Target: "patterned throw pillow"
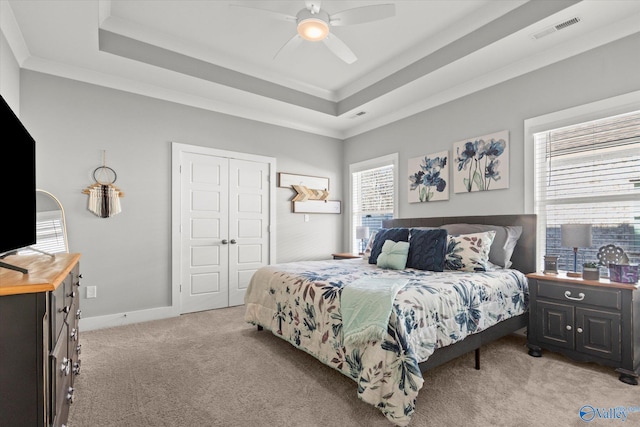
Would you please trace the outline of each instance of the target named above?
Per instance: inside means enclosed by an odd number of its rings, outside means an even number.
[[[408,252],[409,252],[409,243],[403,241],[395,242],[391,240],[384,241],[384,243],[380,254],[377,259],[377,267],[399,270],[404,269],[406,265]]]
[[[376,264],[378,256],[381,253],[382,247],[386,240],[391,240],[395,242],[402,241],[408,242],[409,238],[409,228],[394,228],[384,229],[384,228],[379,230],[375,237],[369,258],[369,264]]]
[[[455,235],[449,235],[447,238],[447,251],[445,261],[445,268],[449,270],[455,270],[475,272],[480,272],[489,270],[489,254],[491,245],[496,233],[495,231],[485,231],[487,232],[469,234]]]
[[[447,242],[447,231],[443,229],[422,229],[412,228],[410,231],[410,244],[407,262],[407,267],[410,268],[440,272],[444,271]]]
[[[363,256],[365,260],[368,260],[371,254],[372,247],[375,240],[375,236],[376,236],[378,231],[377,230],[373,230],[370,235],[364,252]]]
[[[456,223],[444,225],[440,228],[446,229],[450,235],[478,233],[492,230],[496,232],[495,237],[492,242],[489,257],[490,262],[504,268],[508,268],[512,265],[511,258],[514,250],[523,230],[523,226],[502,226],[479,224]]]

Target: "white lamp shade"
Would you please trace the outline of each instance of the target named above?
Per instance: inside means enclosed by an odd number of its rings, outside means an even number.
[[[365,226],[357,226],[356,229],[356,239],[361,239],[359,240],[367,239],[369,236],[369,227]]]
[[[590,224],[561,224],[561,233],[562,237],[561,244],[563,247],[580,248],[592,247],[592,232]]]

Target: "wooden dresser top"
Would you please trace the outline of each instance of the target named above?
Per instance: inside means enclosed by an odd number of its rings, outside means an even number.
[[[48,255],[39,254],[35,255],[12,255],[5,258],[1,261],[27,269],[29,273],[24,275],[20,272],[4,268],[0,268],[0,296],[51,291],[55,290],[73,268],[80,258],[80,253],[59,253],[52,257]]]

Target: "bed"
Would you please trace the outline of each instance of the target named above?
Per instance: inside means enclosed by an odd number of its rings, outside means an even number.
[[[416,409],[416,398],[424,383],[424,372],[474,350],[477,370],[482,345],[526,327],[528,319],[528,288],[525,274],[535,271],[536,215],[484,216],[396,219],[385,221],[381,235],[388,237],[395,232],[410,236],[405,244],[402,239],[375,239],[372,258],[379,258],[377,263],[359,259],[294,262],[263,267],[252,276],[245,298],[245,320],[280,337],[355,381],[359,398],[376,407],[395,425],[408,425]],[[440,253],[440,243],[425,248],[417,246],[420,237],[437,235],[446,239],[447,262],[451,262],[452,247],[462,240],[478,242],[476,236],[483,237],[487,252],[482,258],[482,268],[470,266],[466,257],[462,268],[454,271],[438,267],[425,269],[422,260],[416,265],[416,251]],[[395,255],[394,249],[410,250],[406,268],[398,269],[384,264]],[[379,319],[365,318],[385,305],[385,299],[390,301],[381,332]],[[352,331],[354,320],[361,320],[360,329],[382,335],[361,335]],[[511,245],[503,263],[505,241],[495,237],[504,232]],[[367,287],[375,287],[372,297],[384,299],[369,299],[369,294],[358,294],[360,286],[368,293]],[[494,250],[500,257],[497,263],[487,261],[491,244],[491,260],[496,261]],[[385,240],[385,250],[380,251],[381,240]],[[406,249],[415,242],[415,248]]]

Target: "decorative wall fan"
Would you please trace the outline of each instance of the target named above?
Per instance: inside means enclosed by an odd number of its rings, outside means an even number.
[[[305,40],[317,42],[321,41],[337,56],[348,64],[355,62],[357,57],[345,43],[334,34],[330,32],[330,27],[353,25],[385,19],[395,15],[395,4],[379,4],[359,7],[342,11],[331,15],[322,9],[320,0],[305,0],[306,7],[298,12],[296,16],[288,15],[273,11],[236,4],[230,4],[230,6],[239,7],[278,19],[296,23],[298,32],[286,43],[280,49],[273,58],[284,52],[292,50],[298,46]]]

